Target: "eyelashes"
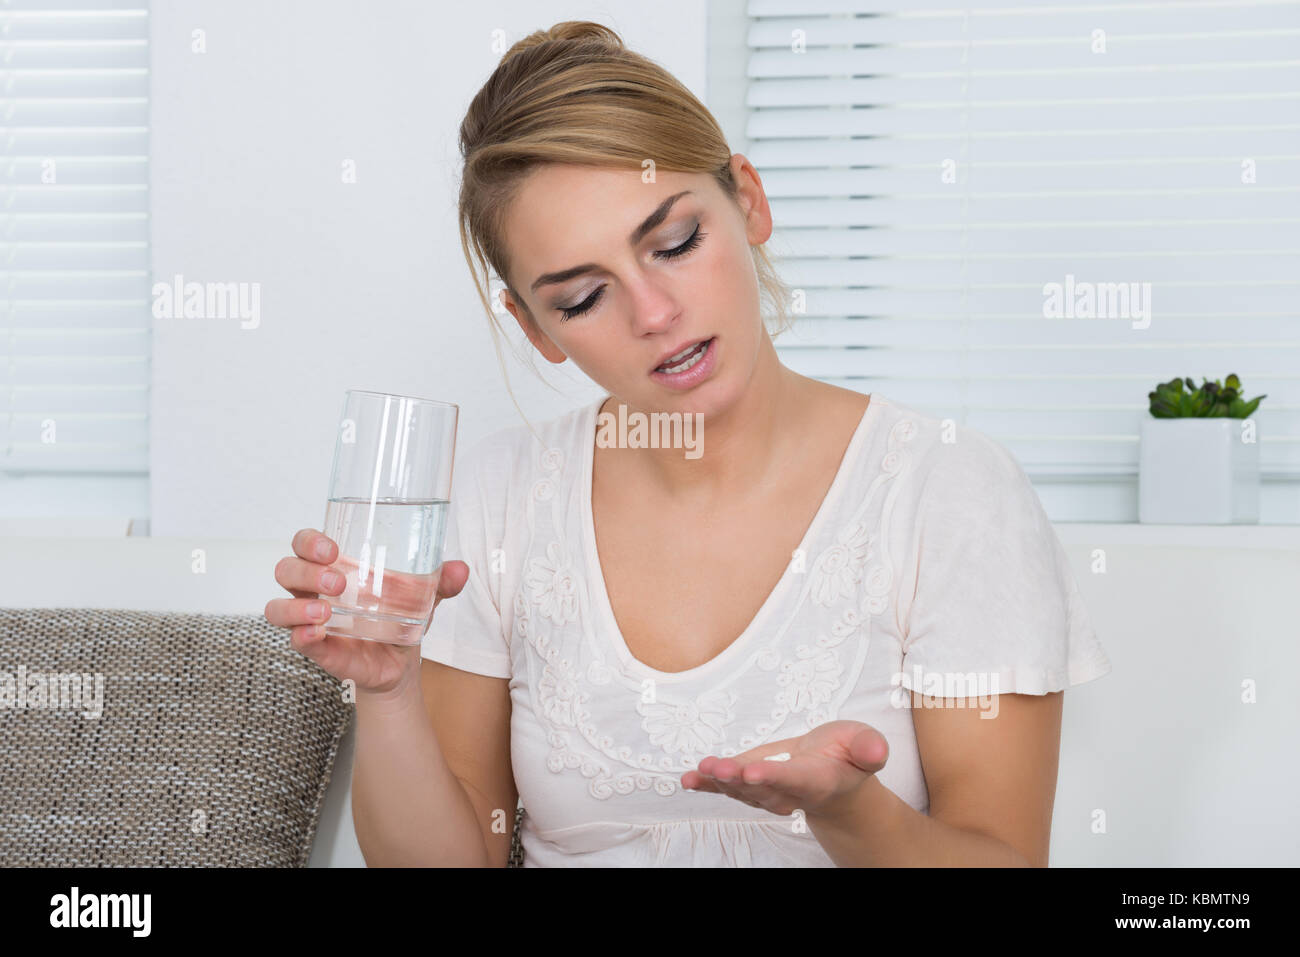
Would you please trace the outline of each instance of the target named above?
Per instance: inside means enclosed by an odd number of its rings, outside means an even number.
[[[602,286],[585,300],[574,307],[561,310],[561,322],[590,311],[603,295],[604,286]]]
[[[698,247],[706,235],[697,223],[695,230],[687,240],[678,246],[667,250],[659,250],[653,254],[655,258],[663,260],[671,260],[686,255]],[[589,311],[598,303],[603,296],[605,286],[601,286],[584,301],[572,307],[561,310],[561,321],[565,321]]]
[[[693,233],[685,242],[678,246],[668,250],[655,251],[654,257],[664,259],[673,259],[686,254],[698,247],[705,235],[698,224]]]

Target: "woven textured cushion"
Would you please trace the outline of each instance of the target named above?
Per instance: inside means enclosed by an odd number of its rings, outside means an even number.
[[[306,866],[339,744],[353,714],[339,681],[289,646],[287,633],[259,616],[168,613],[110,609],[37,609],[0,609],[0,732],[6,757],[0,794],[0,866]],[[102,715],[90,718],[93,706],[95,675],[102,675]],[[79,682],[86,690],[79,707],[47,706],[68,701]],[[32,701],[43,684],[53,689],[44,708]],[[34,673],[90,676],[80,681],[32,677]],[[20,668],[25,670],[25,691],[17,689]]]
[[[516,807],[516,813],[512,833],[511,847],[506,866],[508,868],[523,868],[524,852],[522,846],[520,832],[525,811],[521,805]]]

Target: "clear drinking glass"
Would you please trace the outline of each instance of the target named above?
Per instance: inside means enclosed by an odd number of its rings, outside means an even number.
[[[331,567],[346,578],[344,592],[331,598],[331,615],[325,624],[326,634],[408,645],[419,644],[431,617],[442,561],[442,547],[449,503],[458,412],[457,405],[423,398],[347,389],[336,445],[323,532],[339,546],[339,558]]]

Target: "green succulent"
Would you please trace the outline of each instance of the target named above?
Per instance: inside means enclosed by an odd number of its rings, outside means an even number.
[[[1167,382],[1158,384],[1155,391],[1149,393],[1151,416],[1159,418],[1216,417],[1247,418],[1253,413],[1265,395],[1258,396],[1248,401],[1243,399],[1240,380],[1236,374],[1228,374],[1226,382],[1204,379],[1198,388],[1191,377],[1176,377]]]

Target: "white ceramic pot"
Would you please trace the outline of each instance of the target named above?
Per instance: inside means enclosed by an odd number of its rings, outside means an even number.
[[[1252,441],[1243,441],[1243,423],[1253,421],[1227,417],[1162,419],[1147,415],[1142,418],[1139,463],[1139,522],[1157,524],[1258,524],[1260,491],[1258,431]]]

